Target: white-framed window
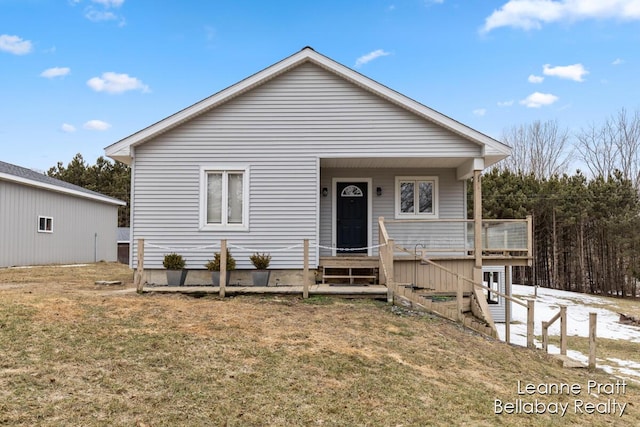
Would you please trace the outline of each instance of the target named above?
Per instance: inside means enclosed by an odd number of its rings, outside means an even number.
[[[396,197],[395,208],[395,215],[398,219],[402,218],[407,219],[416,218],[437,218],[438,214],[438,177],[428,176],[409,176],[407,177],[396,177],[395,182],[395,193]]]
[[[53,221],[53,217],[39,216],[38,219],[38,232],[47,233],[52,233],[53,231],[52,225]]]
[[[249,200],[248,187],[249,175],[247,167],[229,167],[225,168],[211,167],[201,167],[201,229],[216,230],[220,229],[231,230],[248,230],[248,220]]]

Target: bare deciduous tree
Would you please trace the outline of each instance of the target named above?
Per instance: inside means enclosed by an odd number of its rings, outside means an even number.
[[[509,170],[515,173],[532,174],[538,179],[547,178],[565,173],[568,168],[571,152],[568,146],[569,134],[568,129],[560,129],[556,120],[544,122],[536,121],[528,125],[515,126],[503,132],[502,142],[512,147],[512,155],[499,164],[502,170]]]
[[[624,178],[631,180],[637,189],[640,188],[640,110],[630,114],[623,108],[615,115],[606,120],[603,125],[599,126],[592,124],[588,127],[582,129],[577,135],[577,144],[580,153],[580,157],[594,176],[601,176],[606,179],[617,170],[621,172]]]

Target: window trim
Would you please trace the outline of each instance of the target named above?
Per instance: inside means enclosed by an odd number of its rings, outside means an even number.
[[[53,233],[53,217],[52,217],[40,215],[38,217],[38,221],[37,225],[39,234],[40,233]],[[44,218],[45,222],[45,227],[43,230],[41,227],[41,222]]]
[[[250,174],[248,165],[213,165],[211,166],[200,166],[200,231],[214,231],[218,230],[235,231],[249,231],[249,182]],[[221,173],[223,177],[223,190],[222,199],[227,201],[228,183],[228,174],[239,173],[243,175],[243,197],[242,201],[243,205],[242,220],[242,224],[230,224],[226,223],[228,206],[222,205],[222,224],[213,224],[207,223],[207,202],[208,204],[207,178],[210,173]]]
[[[438,176],[395,176],[395,219],[437,219],[439,215],[439,189]],[[402,182],[408,182],[406,181],[423,182],[431,182],[433,186],[432,203],[433,213],[419,213],[415,208],[413,213],[401,213],[401,191],[400,186]],[[419,193],[416,193],[415,197],[419,197]],[[418,206],[419,204],[415,202],[414,206]]]

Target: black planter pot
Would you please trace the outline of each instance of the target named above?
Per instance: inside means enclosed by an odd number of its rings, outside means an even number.
[[[253,287],[254,286],[268,286],[271,271],[269,270],[257,270],[252,272]]]
[[[183,286],[187,275],[187,270],[166,270],[167,284],[169,286]]]
[[[218,271],[212,271],[212,282],[213,286],[220,286],[220,272]],[[226,285],[228,286],[230,283],[230,278],[231,272],[227,270],[226,275]]]

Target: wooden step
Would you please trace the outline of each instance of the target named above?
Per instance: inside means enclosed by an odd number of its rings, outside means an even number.
[[[360,264],[355,260],[351,260],[347,263],[336,263],[340,265],[322,264],[322,282],[324,285],[327,281],[338,280],[343,280],[352,285],[357,280],[366,280],[372,282],[369,284],[377,284],[378,280],[378,266],[364,266]]]

